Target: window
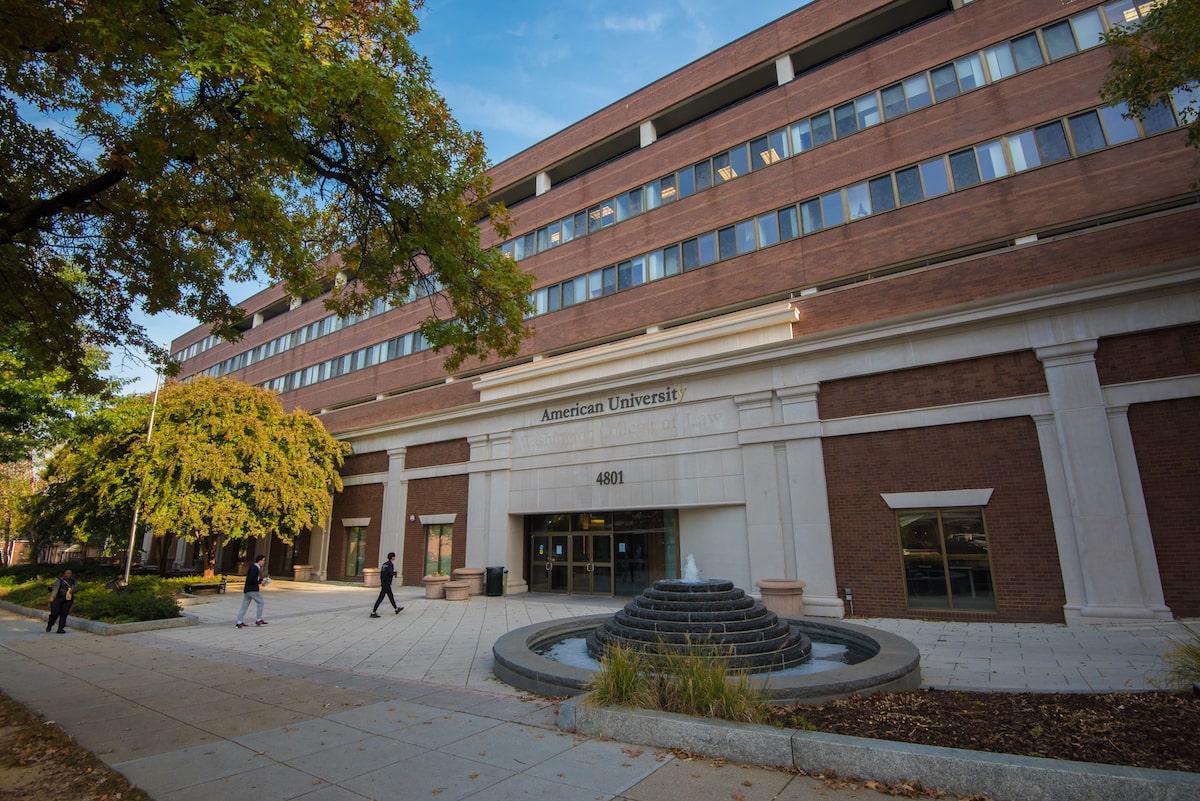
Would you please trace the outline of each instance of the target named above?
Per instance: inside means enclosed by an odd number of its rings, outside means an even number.
[[[366,526],[348,526],[346,530],[346,548],[344,566],[344,575],[348,577],[353,576],[361,576],[365,563],[367,543],[366,545],[367,530]]]
[[[797,216],[797,211],[795,206],[791,206],[779,211],[777,216],[779,225],[780,239],[785,241],[796,238],[800,235],[800,229]]]
[[[1009,149],[1012,155],[1014,169],[1018,172],[1040,166],[1041,160],[1037,150],[1035,139],[1032,131],[1027,131],[1015,135],[1008,138]]]
[[[833,126],[831,116],[829,112],[824,113],[811,117],[809,121],[811,127],[813,144],[814,147],[827,143],[833,140]]]
[[[956,72],[953,64],[948,64],[932,70],[931,74],[935,98],[940,102],[955,96],[960,93]]]
[[[448,524],[426,524],[425,529],[426,546],[425,565],[425,575],[450,575],[453,540],[453,526]]]
[[[857,117],[857,125],[860,130],[879,124],[881,121],[876,95],[873,93],[859,98],[855,100],[855,109]]]
[[[949,192],[950,188],[945,163],[942,158],[938,158],[920,164],[921,175],[924,186],[925,197],[930,198]]]
[[[712,168],[711,160],[706,160],[694,165],[695,189],[697,192],[709,189],[713,185]]]
[[[997,140],[992,142],[981,145],[976,148],[982,180],[991,180],[1008,175],[1008,170],[1001,141]]]
[[[1011,44],[1017,70],[1021,72],[1044,65],[1044,57],[1036,33],[1031,33],[1012,40]]]
[[[901,206],[921,201],[924,197],[921,184],[919,167],[912,167],[896,172],[896,181]]]
[[[694,170],[690,167],[681,170],[677,175],[678,183],[678,196],[680,198],[689,196],[695,192],[696,188]]]
[[[825,227],[830,227],[844,223],[846,218],[842,195],[841,191],[835,191],[822,196],[821,201],[822,216]]]
[[[751,143],[750,148],[753,169],[759,169],[782,160],[789,156],[786,133],[783,128],[766,137],[762,137]]]
[[[907,106],[902,84],[895,84],[885,88],[881,92],[884,116],[889,120],[907,113]]]
[[[844,137],[855,132],[857,128],[855,111],[853,103],[847,103],[834,109],[834,120],[836,133],[839,138]]]
[[[950,155],[950,162],[951,173],[956,190],[980,183],[981,179],[979,168],[975,158],[975,152],[973,148]]]
[[[1017,70],[1010,44],[1006,42],[985,50],[985,57],[992,80],[995,81],[1015,74]]]
[[[718,231],[718,239],[719,255],[721,259],[726,259],[734,257],[737,253],[735,228],[731,226]]]
[[[1070,18],[1070,22],[1080,50],[1086,50],[1101,44],[1104,29],[1097,9],[1093,9]]]
[[[1077,49],[1069,20],[1057,24],[1045,27],[1042,31],[1051,62],[1075,53]]]
[[[1034,132],[1038,147],[1043,163],[1047,163],[1071,157],[1061,122],[1055,122],[1036,128]]]
[[[865,182],[847,188],[847,197],[850,221],[870,215],[872,210],[869,185]]]
[[[903,84],[908,110],[913,111],[922,108],[931,104],[932,100],[929,87],[925,74],[921,74],[905,79]]]
[[[819,200],[813,199],[800,204],[800,214],[803,227],[803,233],[807,235],[822,230],[821,204]]]
[[[890,175],[874,179],[869,182],[871,203],[873,211],[877,213],[893,209],[896,207],[893,185]]]
[[[896,514],[902,553],[907,601],[909,608],[995,611],[995,603],[987,537],[982,507],[954,509],[898,510]]]
[[[762,247],[776,244],[779,240],[778,216],[774,213],[769,213],[758,218],[757,222],[758,228],[758,238]]]
[[[1177,127],[1174,114],[1169,104],[1162,102],[1144,110],[1142,121],[1145,133],[1149,135]]]
[[[1069,118],[1068,122],[1077,152],[1081,154],[1104,148],[1107,144],[1098,116],[1095,110]]]
[[[807,119],[796,123],[789,127],[790,132],[793,152],[797,154],[813,148],[813,141],[810,123]]]
[[[967,91],[982,87],[985,83],[981,63],[977,54],[959,59],[955,63],[955,68],[959,82],[962,91]]]
[[[756,241],[753,220],[748,220],[737,223],[736,227],[737,235],[737,250],[738,254],[742,254],[750,252],[756,249]]]

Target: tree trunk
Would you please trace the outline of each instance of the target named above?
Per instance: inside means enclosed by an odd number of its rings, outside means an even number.
[[[217,543],[216,537],[210,534],[205,536],[204,541],[205,566],[203,572],[203,577],[208,578],[215,576],[215,570]]]

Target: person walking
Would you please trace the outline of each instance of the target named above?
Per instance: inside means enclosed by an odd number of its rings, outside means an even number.
[[[55,580],[50,589],[50,612],[45,631],[50,632],[57,621],[58,624],[57,633],[65,633],[65,624],[73,603],[73,599],[76,583],[73,577],[72,569],[67,568],[63,573],[61,577]]]
[[[255,626],[267,625],[267,621],[263,620],[264,608],[264,600],[261,593],[261,586],[270,583],[270,579],[262,576],[262,565],[266,557],[260,554],[256,556],[254,563],[248,568],[243,593],[243,600],[237,618],[236,627],[240,629],[248,625],[244,622],[244,616],[252,599],[257,603]]]
[[[397,605],[392,590],[392,582],[396,573],[394,564],[395,552],[389,552],[386,561],[382,564],[380,573],[381,587],[380,591],[371,613],[370,617],[379,618],[378,609],[383,599],[387,597],[394,609],[395,614],[399,614],[403,610],[402,606]]]

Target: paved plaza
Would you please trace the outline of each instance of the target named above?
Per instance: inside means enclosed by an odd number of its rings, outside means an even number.
[[[612,612],[624,605],[622,600],[543,595],[473,596],[467,601],[426,600],[420,588],[400,587],[396,594],[404,612],[368,618],[377,591],[356,586],[278,581],[265,591],[267,627],[234,628],[241,592],[206,596],[186,608],[199,625],[104,637],[72,628],[66,635],[45,634],[43,622],[8,611],[0,612],[0,685],[7,694],[62,726],[67,733],[159,801],[209,801],[237,797],[315,801],[505,799],[670,801],[706,799],[868,801],[887,797],[864,788],[831,788],[820,780],[767,768],[679,756],[667,750],[565,732],[558,729],[556,705],[498,682],[492,674],[492,644],[501,634],[536,622]],[[923,687],[974,689],[1100,691],[1157,688],[1169,639],[1184,633],[1178,622],[1089,627],[857,619],[858,623],[889,631],[914,641],[921,653]]]

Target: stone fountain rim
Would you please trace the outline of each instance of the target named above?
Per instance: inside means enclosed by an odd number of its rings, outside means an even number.
[[[919,651],[911,642],[897,635],[842,621],[835,622],[807,617],[797,618],[782,618],[811,636],[815,631],[822,640],[852,644],[874,654],[863,662],[833,671],[794,676],[754,677],[751,683],[766,690],[773,700],[782,703],[822,703],[830,699],[885,690],[917,689],[920,685]],[[571,696],[583,694],[596,671],[564,664],[534,653],[534,649],[543,643],[571,636],[583,636],[612,616],[604,614],[546,621],[516,629],[500,637],[493,646],[494,674],[502,681],[518,688],[552,697]]]

